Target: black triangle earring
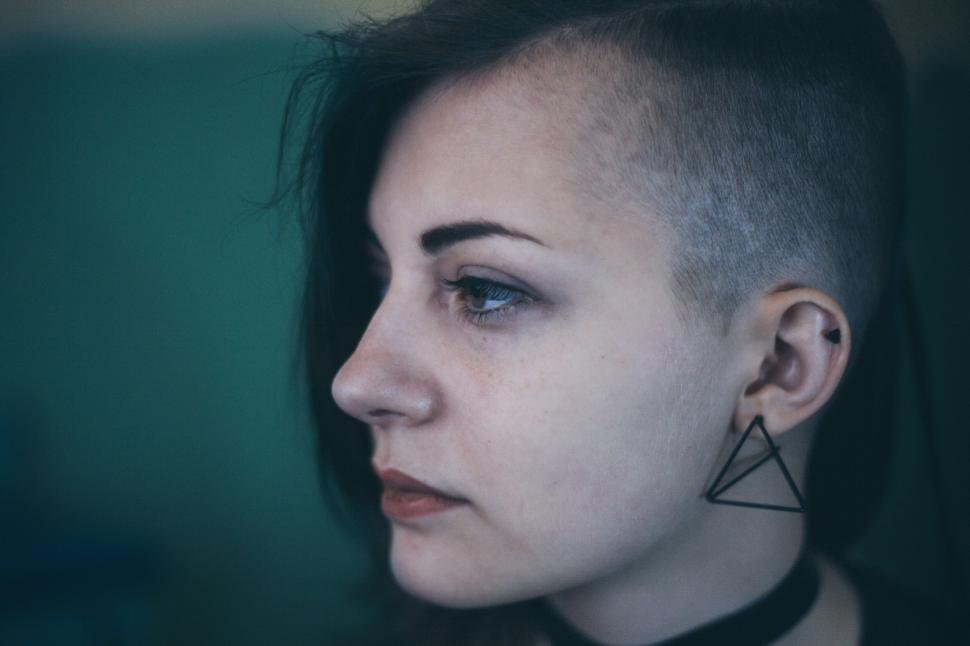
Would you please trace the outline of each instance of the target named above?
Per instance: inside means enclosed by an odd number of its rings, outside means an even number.
[[[750,423],[712,484],[706,494],[706,500],[712,503],[784,511],[798,512],[805,513],[806,506],[803,498],[780,455],[780,448],[772,440],[764,426],[762,415],[757,415]],[[772,459],[776,462],[798,503],[798,507],[725,499],[721,498],[722,494],[756,469]],[[768,452],[745,470],[722,485],[721,483],[743,445],[757,424],[768,446]]]

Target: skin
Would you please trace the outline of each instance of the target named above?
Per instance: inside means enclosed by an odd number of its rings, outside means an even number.
[[[355,351],[333,380],[332,395],[342,409],[366,423],[373,439],[375,467],[397,468],[470,504],[408,521],[392,520],[391,566],[397,581],[412,594],[442,606],[470,608],[544,597],[578,629],[604,644],[634,644],[663,639],[738,608],[771,588],[790,568],[802,546],[803,517],[796,514],[713,505],[703,499],[704,490],[754,414],[762,414],[801,490],[815,415],[830,399],[845,369],[852,338],[840,305],[818,289],[780,284],[754,294],[723,333],[712,326],[685,326],[676,313],[669,272],[671,240],[660,219],[636,204],[591,202],[584,196],[575,158],[577,136],[561,108],[570,97],[539,91],[513,75],[497,75],[434,87],[409,109],[390,136],[371,195],[367,218],[380,243],[389,286]],[[843,575],[829,566],[817,606],[782,643],[810,643],[821,634],[839,636],[833,643],[853,644],[858,632],[857,608]],[[500,236],[464,241],[430,257],[417,245],[421,232],[439,225],[479,219],[497,222],[543,243]],[[790,504],[778,473],[763,467],[738,486],[736,497]],[[524,296],[476,297],[447,290],[440,282],[468,275],[520,288]],[[479,326],[462,317],[461,308],[491,309],[514,306]],[[842,342],[834,345],[822,336],[840,328]]]

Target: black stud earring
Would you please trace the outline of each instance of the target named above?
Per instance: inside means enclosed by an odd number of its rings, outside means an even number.
[[[764,426],[762,415],[757,415],[750,423],[712,484],[706,494],[706,500],[712,503],[784,511],[798,512],[805,513],[806,506],[803,498],[780,455],[780,448],[772,440]],[[756,469],[772,459],[776,462],[798,503],[798,507],[725,499],[721,498],[722,494]],[[768,447],[768,452],[738,475],[731,478],[727,483],[721,484],[741,448],[750,435],[755,425],[759,427]]]

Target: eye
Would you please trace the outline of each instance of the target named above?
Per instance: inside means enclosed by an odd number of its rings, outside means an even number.
[[[461,316],[471,324],[482,327],[497,320],[511,316],[518,306],[531,302],[535,299],[520,290],[497,282],[471,276],[465,276],[457,280],[441,280],[448,290],[458,292],[461,303],[459,308]]]

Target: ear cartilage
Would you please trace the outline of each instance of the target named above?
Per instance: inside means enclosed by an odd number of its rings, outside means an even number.
[[[833,343],[839,343],[841,339],[840,329],[836,328],[824,334],[827,339]]]

